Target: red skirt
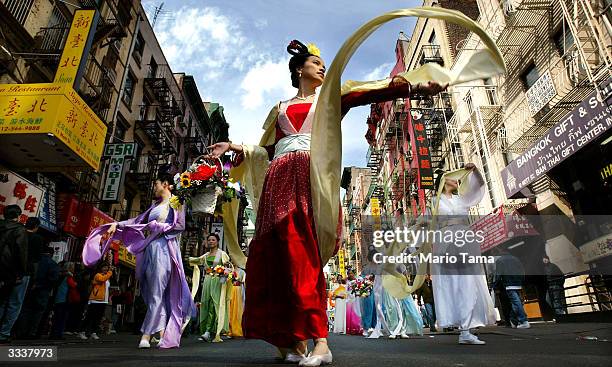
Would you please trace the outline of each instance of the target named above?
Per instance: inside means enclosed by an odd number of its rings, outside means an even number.
[[[244,333],[247,338],[262,339],[278,347],[286,348],[293,347],[296,341],[328,337],[328,323],[326,309],[326,288],[316,235],[312,207],[310,180],[310,153],[301,151],[288,153],[272,161],[267,173],[258,209],[255,235],[250,244],[246,269],[246,293],[243,320]]]

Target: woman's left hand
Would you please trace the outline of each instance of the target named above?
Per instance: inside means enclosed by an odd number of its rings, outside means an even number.
[[[471,171],[475,170],[476,168],[475,164],[471,163],[466,163],[468,164],[465,164],[464,168]]]
[[[414,89],[414,91],[421,94],[430,95],[435,95],[447,89],[449,85],[448,83],[442,85],[436,82],[431,82],[431,81],[426,84],[418,83]]]

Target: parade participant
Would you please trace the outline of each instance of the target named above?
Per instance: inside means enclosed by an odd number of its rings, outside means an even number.
[[[346,334],[353,335],[361,335],[363,331],[361,324],[361,304],[360,297],[355,296],[353,293],[353,286],[355,285],[356,279],[354,271],[350,270],[348,275],[347,288],[346,311]]]
[[[185,277],[179,245],[179,237],[185,228],[185,219],[184,208],[171,193],[173,178],[161,167],[160,172],[154,183],[154,192],[157,200],[149,209],[138,217],[117,223],[107,224],[97,228],[89,235],[83,250],[84,265],[90,266],[98,262],[108,250],[113,240],[121,240],[129,252],[136,255],[136,276],[140,281],[141,295],[147,306],[146,316],[141,328],[142,336],[138,348],[150,348],[151,336],[160,332],[159,348],[171,348],[179,346],[182,332],[191,316],[195,314],[195,308]]]
[[[340,275],[338,275],[338,285],[334,291],[331,297],[335,300],[334,317],[334,325],[333,332],[339,334],[346,334],[346,300],[348,293],[346,287],[346,280]]]
[[[290,61],[292,85],[298,89],[297,96],[274,107],[264,125],[264,134],[258,146],[245,146],[228,143],[216,143],[209,157],[218,158],[230,150],[239,154],[242,164],[232,169],[232,178],[245,184],[257,213],[256,232],[250,246],[246,271],[249,277],[243,324],[247,337],[263,339],[282,349],[290,348],[294,354],[300,355],[305,351],[308,338],[314,340],[315,347],[310,357],[300,360],[301,365],[315,366],[333,361],[327,342],[327,323],[325,309],[325,283],[322,267],[338,249],[341,226],[339,193],[341,165],[341,118],[351,107],[409,97],[412,81],[414,94],[429,95],[439,93],[450,83],[461,83],[504,72],[503,59],[495,44],[477,24],[459,12],[434,7],[399,10],[382,15],[365,24],[344,43],[334,60],[328,73],[316,47],[307,47],[295,40],[288,48],[293,57]],[[474,67],[463,66],[453,73],[431,63],[389,79],[372,82],[348,82],[341,88],[340,77],[352,55],[366,38],[381,25],[390,20],[407,16],[421,16],[446,20],[474,30],[484,40],[484,49],[476,51],[467,63],[474,62]],[[237,203],[224,207],[224,217],[233,218],[231,226],[234,233],[238,207]],[[245,261],[236,239],[228,243],[231,257]],[[315,89],[323,84],[319,96]]]
[[[363,336],[367,337],[373,332],[377,322],[376,316],[375,299],[374,292],[370,291],[369,296],[361,298],[361,317],[363,330]],[[374,252],[370,251],[367,256],[368,262],[362,271],[362,277],[370,277],[372,280],[376,273],[375,266],[372,264]]]
[[[206,243],[209,251],[200,257],[196,258],[190,258],[190,263],[193,267],[202,265],[204,266],[205,274],[202,284],[199,319],[201,336],[198,340],[209,342],[221,342],[220,333],[229,331],[229,304],[228,279],[227,274],[219,274],[215,269],[218,265],[224,269],[230,264],[230,259],[227,253],[219,248],[220,237],[216,233],[212,233],[207,236]],[[198,281],[199,277],[194,277],[194,282]]]
[[[460,328],[459,344],[486,344],[476,336],[470,333],[470,329],[495,324],[496,320],[492,301],[483,270],[482,264],[475,264],[462,261],[460,264],[432,264],[432,277],[434,298],[436,302],[436,313],[438,324],[441,328],[456,327]],[[467,182],[464,190],[459,193],[459,179],[438,175],[436,186],[441,194],[432,206],[436,208],[438,222],[437,227],[443,233],[459,233],[470,229],[467,219],[469,208],[478,204],[484,196],[484,180],[474,164],[469,163],[465,165],[463,177]],[[466,253],[472,255],[480,255],[480,243],[476,238],[466,239],[460,243],[454,240],[452,236],[445,236],[433,245],[434,255],[439,256],[446,254],[456,255],[460,253]]]
[[[243,269],[236,267],[234,273],[237,278],[232,278],[232,282],[230,294],[229,309],[229,331],[228,335],[231,337],[243,337],[242,322],[244,304],[245,278],[246,274]]]
[[[295,355],[303,355],[308,338],[315,340],[313,364],[322,359],[331,361],[331,353],[327,345],[327,318],[325,310],[325,284],[312,214],[312,198],[309,178],[310,156],[309,145],[317,96],[316,89],[322,84],[325,74],[325,65],[316,48],[308,48],[298,41],[294,41],[287,47],[291,55],[290,66],[292,85],[298,89],[298,96],[280,103],[271,113],[275,139],[265,146],[272,163],[267,171],[256,223],[256,236],[251,242],[246,272],[249,276],[249,285],[246,289],[244,327],[247,337],[263,339],[281,348],[292,348]],[[344,98],[342,107],[346,113],[350,107],[409,95],[411,86],[402,78],[398,76],[380,93],[364,92],[349,94]],[[224,142],[212,145],[212,157],[219,157],[229,150],[243,154],[245,147]],[[434,94],[446,88],[434,83],[426,86],[420,85],[412,89],[420,93]],[[274,268],[284,276],[271,276],[270,270]],[[339,216],[337,221],[338,239],[341,231]]]

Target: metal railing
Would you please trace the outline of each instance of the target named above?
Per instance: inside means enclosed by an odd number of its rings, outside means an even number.
[[[30,13],[31,8],[35,0],[5,0],[1,2],[3,2],[6,7],[9,11],[15,18],[20,24],[24,25]]]

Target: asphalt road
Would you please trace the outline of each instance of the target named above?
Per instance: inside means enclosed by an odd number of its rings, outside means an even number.
[[[521,330],[494,327],[481,330],[479,336],[488,343],[483,346],[457,344],[457,336],[449,334],[428,334],[403,340],[367,339],[357,336],[332,335],[329,342],[334,356],[334,366],[485,366],[489,367],[524,366],[612,366],[612,324],[594,324],[535,324],[531,329]],[[156,349],[144,350],[136,349],[140,337],[123,333],[103,337],[100,341],[82,341],[71,338],[65,341],[54,342],[43,340],[23,342],[15,341],[11,345],[57,345],[59,362],[40,363],[2,363],[2,365],[27,366],[55,365],[68,366],[139,366],[143,367],[162,366],[252,366],[289,365],[275,360],[275,348],[261,341],[235,339],[213,344],[197,341],[195,336],[184,337],[181,349],[163,350]],[[576,340],[581,336],[595,336],[598,340]]]

